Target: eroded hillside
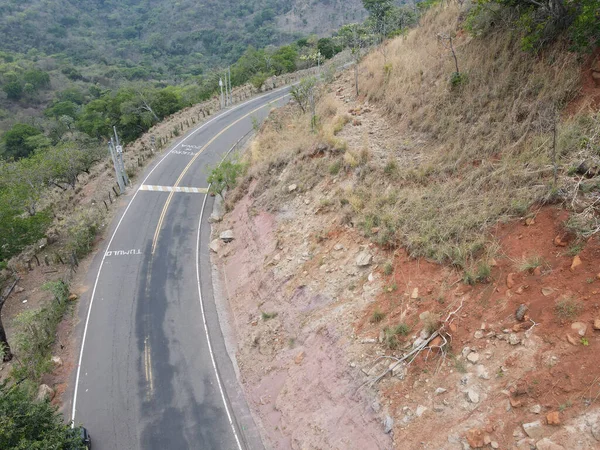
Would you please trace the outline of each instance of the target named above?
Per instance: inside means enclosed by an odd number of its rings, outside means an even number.
[[[267,443],[274,448],[523,449],[592,449],[600,446],[600,373],[597,359],[600,331],[600,248],[597,218],[600,128],[597,106],[598,57],[580,57],[559,42],[536,56],[521,50],[519,36],[501,28],[477,38],[464,31],[465,12],[454,4],[432,10],[415,31],[389,42],[365,57],[359,67],[360,96],[356,95],[352,69],[319,89],[316,130],[311,130],[311,117],[294,104],[272,114],[245,157],[250,167],[242,183],[226,197],[228,212],[215,227],[215,234],[231,228],[236,239],[230,244],[214,241],[212,247],[221,268],[238,342],[237,357],[242,380]],[[455,62],[444,36],[452,36],[461,78],[454,78]]]

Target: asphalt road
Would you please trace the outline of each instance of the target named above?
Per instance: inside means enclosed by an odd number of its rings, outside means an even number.
[[[88,278],[93,289],[82,297],[80,332],[82,336],[80,362],[73,381],[72,420],[89,428],[94,450],[117,449],[225,449],[260,448],[261,444],[225,348],[213,299],[208,248],[210,229],[208,222],[213,202],[201,189],[208,187],[206,165],[215,166],[236,141],[252,129],[254,119],[263,120],[271,108],[287,101],[288,89],[270,93],[224,112],[195,129],[157,159],[131,191],[111,227],[111,239],[94,260]],[[200,188],[199,192],[186,192],[185,188]]]

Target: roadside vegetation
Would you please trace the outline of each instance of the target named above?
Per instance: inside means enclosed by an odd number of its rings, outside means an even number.
[[[585,1],[580,4],[565,3],[564,16],[553,23],[542,13],[551,2],[538,2],[547,6],[525,7],[529,2],[488,1],[475,4],[454,4],[434,6],[421,20],[419,27],[396,39],[384,34],[377,49],[361,58],[358,73],[359,96],[383,111],[396,131],[402,135],[402,148],[374,154],[365,135],[364,143],[351,145],[343,138],[347,112],[339,96],[327,86],[318,88],[315,131],[310,111],[300,105],[272,115],[248,154],[249,170],[243,188],[256,179],[254,193],[266,208],[276,209],[286,198],[285,184],[295,183],[306,192],[327,178],[338,180],[338,187],[324,194],[328,203],[339,211],[340,224],[351,224],[382,247],[405,247],[411,254],[464,269],[467,283],[487,282],[490,271],[490,229],[495,223],[525,216],[532,206],[564,201],[569,207],[583,180],[591,175],[581,167],[595,167],[600,143],[598,114],[589,110],[564,113],[580,93],[580,75],[587,52],[598,43],[598,20]],[[588,238],[600,229],[592,200],[582,200],[569,222],[577,233]],[[548,34],[533,33],[524,23],[529,16],[538,21],[535,29],[547,28]],[[541,265],[541,261],[527,261],[527,271]],[[597,183],[585,182],[591,191],[597,189]]]

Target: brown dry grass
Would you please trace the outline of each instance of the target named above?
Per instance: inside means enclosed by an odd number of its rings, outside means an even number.
[[[332,93],[320,95],[319,109],[320,127],[318,133],[311,134],[308,119],[289,108],[266,125],[255,144],[251,176],[259,179],[260,193],[266,192],[267,204],[272,207],[287,194],[286,183],[296,183],[304,189],[311,189],[322,177],[337,176],[337,167],[341,168],[350,184],[338,189],[335,199],[345,223],[353,223],[380,245],[403,245],[413,254],[465,267],[484,256],[490,227],[499,221],[523,216],[533,204],[557,200],[558,188],[570,183],[565,173],[582,154],[591,155],[594,149],[573,136],[592,132],[594,120],[576,118],[560,125],[558,164],[561,175],[558,186],[553,186],[552,129],[554,118],[578,93],[580,67],[577,57],[559,43],[540,56],[521,52],[519,35],[509,30],[497,30],[480,38],[472,38],[460,28],[465,13],[453,4],[431,10],[424,18],[420,27],[403,37],[388,42],[385,63],[383,52],[374,51],[365,57],[360,67],[360,81],[365,99],[384,111],[395,130],[408,138],[413,135],[425,136],[425,144],[419,144],[422,156],[416,164],[407,163],[397,151],[386,155],[370,155],[362,143],[346,143],[339,136],[340,126],[346,123],[344,106]],[[455,65],[447,49],[437,39],[438,32],[457,36],[454,42],[460,68],[467,80],[463,85],[453,87],[449,81]],[[307,158],[306,154],[319,142],[328,144],[329,150],[322,158]],[[408,142],[409,150],[418,144]]]

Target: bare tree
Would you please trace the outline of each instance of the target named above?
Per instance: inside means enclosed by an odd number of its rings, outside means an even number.
[[[6,301],[19,280],[16,276],[12,283],[6,290],[6,292],[1,292],[4,290],[4,286],[0,283],[0,353],[4,362],[12,360],[13,356],[6,334],[2,320],[1,315],[2,309]],[[5,284],[11,284],[6,282],[5,282]]]

